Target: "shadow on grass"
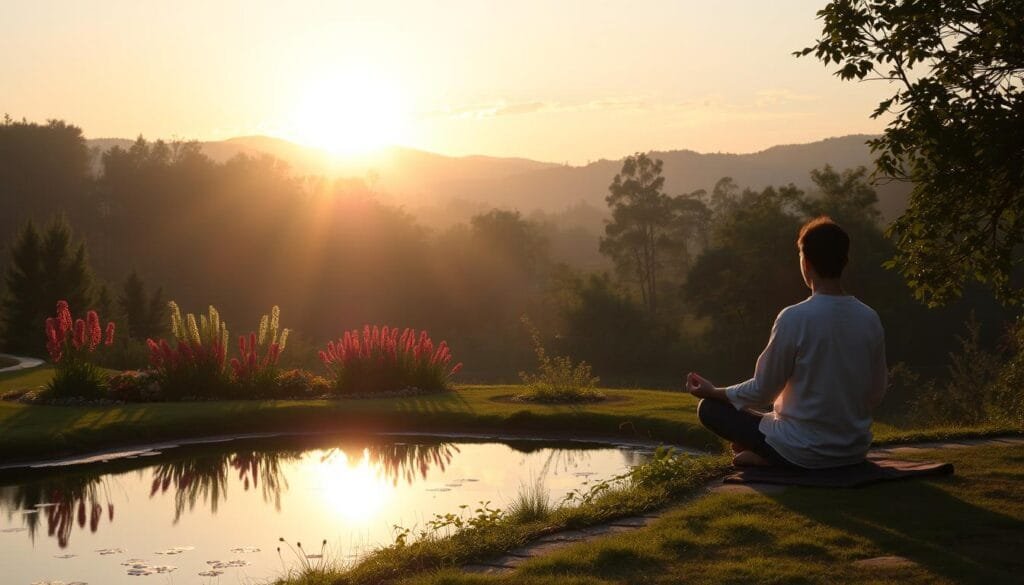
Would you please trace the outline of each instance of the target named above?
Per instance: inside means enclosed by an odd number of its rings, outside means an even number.
[[[772,497],[779,503],[809,519],[868,540],[885,554],[903,556],[936,573],[957,582],[1002,583],[1018,582],[1024,569],[1024,557],[1020,554],[1019,543],[1024,530],[1024,522],[974,505],[956,497],[940,487],[947,483],[952,488],[962,487],[971,480],[955,477],[933,483],[914,481],[846,490],[791,489]]]

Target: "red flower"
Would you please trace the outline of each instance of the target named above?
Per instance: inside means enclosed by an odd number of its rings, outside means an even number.
[[[74,324],[74,331],[72,341],[73,345],[76,350],[82,348],[86,343],[86,328],[84,320],[81,319],[77,319]]]
[[[112,345],[114,340],[115,326],[114,322],[110,321],[107,325],[106,330],[106,337],[104,343],[107,347],[108,346]]]
[[[57,302],[57,317],[59,326],[60,336],[63,337],[72,329],[72,318],[67,301],[63,300]]]
[[[90,351],[94,350],[98,346],[102,339],[102,331],[98,315],[95,311],[91,310],[87,312],[86,319],[86,328],[88,336],[88,347]]]

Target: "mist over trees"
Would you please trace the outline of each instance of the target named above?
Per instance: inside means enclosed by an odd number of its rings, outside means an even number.
[[[252,323],[270,306],[278,304],[294,332],[290,359],[316,369],[314,352],[302,350],[369,322],[429,329],[435,337],[447,339],[465,363],[463,381],[510,381],[535,358],[520,320],[525,313],[538,327],[552,351],[588,361],[605,383],[676,385],[681,372],[699,367],[724,383],[747,376],[779,309],[808,296],[799,274],[795,241],[800,222],[822,213],[831,214],[849,230],[854,241],[847,287],[879,311],[888,330],[890,358],[932,375],[940,373],[970,310],[975,311],[989,344],[1001,333],[1004,315],[988,294],[971,288],[962,301],[933,312],[916,303],[899,273],[881,268],[895,248],[881,226],[875,191],[864,169],[807,168],[813,189],[805,191],[791,184],[753,189],[726,177],[695,191],[674,194],[663,186],[660,159],[649,153],[628,157],[604,182],[607,211],[580,204],[559,212],[503,208],[474,209],[468,220],[439,226],[425,222],[359,178],[334,180],[297,175],[278,158],[242,155],[216,162],[197,143],[137,142],[98,153],[95,173],[87,166],[90,154],[78,129],[58,121],[43,125],[7,120],[0,130],[0,149],[27,163],[34,148],[49,152],[46,165],[0,168],[0,202],[15,213],[0,214],[0,262],[17,270],[45,270],[23,258],[43,243],[25,244],[25,221],[46,222],[61,211],[88,249],[86,258],[97,279],[80,301],[83,307],[106,305],[126,320],[125,344],[165,327],[162,303],[173,298],[186,312],[216,305],[229,325]],[[53,307],[54,298],[28,314],[5,311],[4,319],[19,321],[4,331],[29,331]],[[25,297],[17,278],[7,278],[5,304]],[[15,335],[4,333],[4,348],[27,347]],[[600,246],[594,232],[604,228],[607,239]],[[66,257],[77,259],[72,237]]]

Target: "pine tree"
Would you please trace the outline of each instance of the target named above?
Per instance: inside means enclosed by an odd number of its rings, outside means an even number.
[[[0,330],[3,334],[4,350],[16,353],[23,352],[27,349],[24,332],[34,330],[36,318],[45,311],[41,299],[42,268],[41,257],[41,238],[34,224],[28,221],[11,246],[11,262],[5,273],[6,294],[2,304],[3,309]],[[43,323],[39,323],[40,331]]]
[[[26,224],[11,247],[11,262],[6,272],[6,296],[2,301],[3,315],[0,321],[5,349],[10,352],[36,356],[45,356],[45,341],[44,326],[46,317],[52,314],[58,300],[67,300],[72,310],[83,311],[92,305],[92,275],[84,242],[75,242],[71,228],[63,217],[56,217],[41,236],[31,221]]]
[[[106,283],[98,284],[96,291],[95,300],[92,308],[105,318],[113,320],[117,316],[116,309],[110,290]]]
[[[145,284],[134,269],[125,281],[118,301],[121,309],[127,321],[127,328],[129,336],[135,339],[143,340],[147,338],[160,336],[165,320],[166,305],[162,296],[162,289],[157,289],[151,296],[146,293]]]

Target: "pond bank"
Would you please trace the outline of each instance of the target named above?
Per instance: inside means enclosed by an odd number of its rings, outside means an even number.
[[[281,401],[219,401],[180,403],[134,403],[109,406],[74,406],[62,407],[0,403],[0,464],[6,465],[79,455],[131,445],[172,442],[201,437],[262,433],[348,432],[370,434],[388,432],[433,433],[470,433],[488,435],[543,436],[547,438],[596,438],[612,442],[635,441],[671,444],[703,451],[721,451],[721,443],[696,421],[695,400],[688,394],[647,390],[606,390],[607,394],[619,396],[620,400],[582,405],[509,404],[494,399],[516,390],[509,386],[473,386],[438,394],[384,399]]]
[[[60,458],[0,464],[0,474],[19,471],[52,469],[108,462],[162,454],[169,450],[183,447],[240,442],[253,439],[342,436],[347,434],[328,431],[290,432],[248,433],[189,438],[151,443],[126,444],[119,447]],[[630,439],[621,440],[597,435],[570,436],[565,434],[493,434],[445,432],[381,432],[351,435],[355,438],[376,437],[399,438],[424,438],[460,441],[510,443],[517,442],[533,442],[549,444],[590,446],[597,445],[624,448],[653,450],[659,447],[669,447],[695,456],[708,453],[680,445],[673,445],[655,441]]]

